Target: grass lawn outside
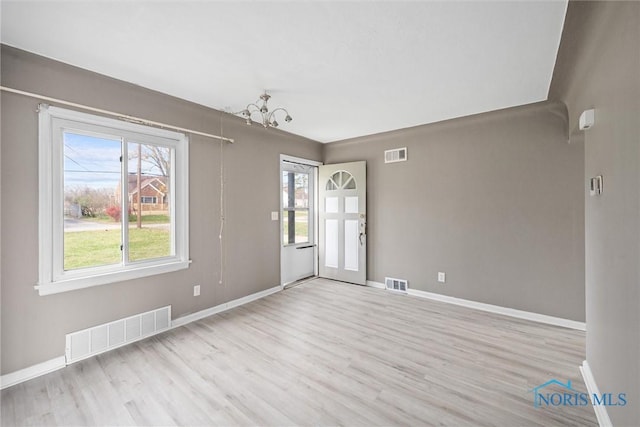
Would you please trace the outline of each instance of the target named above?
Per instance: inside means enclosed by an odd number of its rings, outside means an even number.
[[[153,224],[170,223],[170,219],[169,215],[159,214],[154,214],[146,215],[142,214],[142,224]],[[105,214],[101,214],[94,217],[83,217],[78,219],[89,222],[108,223],[117,223],[113,218]],[[135,224],[137,220],[136,215],[129,215],[129,224]]]
[[[305,243],[309,241],[308,216],[308,211],[295,211],[295,243]],[[289,228],[288,211],[283,211],[282,214],[283,236],[285,242],[288,241],[288,230]]]
[[[122,256],[120,248],[121,242],[121,232],[117,230],[106,230],[70,232],[64,234],[64,270],[68,270],[116,264],[121,262]],[[171,237],[168,229],[156,228],[141,228],[129,227],[129,262],[168,256],[170,255],[170,245]]]

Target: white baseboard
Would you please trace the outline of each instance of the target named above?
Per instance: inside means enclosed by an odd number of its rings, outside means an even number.
[[[194,313],[177,318],[172,321],[172,328],[178,327],[192,322],[230,309],[265,297],[269,295],[273,294],[282,290],[282,286],[279,285],[274,287],[240,298]]]
[[[586,323],[537,313],[530,312],[494,305],[454,297],[423,291],[409,288],[407,291],[409,295],[448,303],[484,311],[537,322],[579,330],[586,331]],[[367,286],[378,288],[385,289],[384,284],[379,282],[367,281]]]
[[[65,356],[63,355],[53,359],[4,375],[0,376],[0,390],[46,374],[65,367],[67,365]],[[271,288],[240,298],[221,304],[217,306],[181,317],[171,321],[170,329],[213,315],[267,296],[282,290],[282,286],[276,286]]]
[[[386,289],[385,285],[383,283],[366,280],[366,286],[382,289]]]
[[[596,395],[601,396],[594,377],[589,365],[586,359],[580,367],[579,367],[589,394],[591,396]],[[596,416],[598,422],[600,427],[613,427],[612,423],[608,415],[605,405],[592,405],[594,409]]]
[[[63,355],[47,361],[7,374],[0,376],[0,382],[1,386],[0,389],[4,389],[9,387],[46,374],[65,367],[66,363],[65,356]]]

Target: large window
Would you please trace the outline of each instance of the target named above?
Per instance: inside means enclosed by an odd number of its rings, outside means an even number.
[[[39,176],[40,224],[40,279],[37,287],[42,295],[173,271],[188,267],[188,141],[184,134],[53,107],[42,107],[40,113]]]

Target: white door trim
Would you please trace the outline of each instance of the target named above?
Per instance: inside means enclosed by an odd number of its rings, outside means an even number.
[[[317,167],[324,164],[322,162],[283,154],[280,154],[279,165],[279,174],[280,192],[278,197],[279,229],[278,233],[279,237],[280,257],[280,285],[283,290],[288,283],[284,283],[284,278],[283,273],[284,269],[283,260],[284,260],[283,253],[284,247],[282,244],[282,230],[283,226],[281,193],[283,185],[282,178],[282,174],[283,170],[282,166],[284,162],[298,163],[304,165],[315,167],[314,186],[314,195],[313,212],[310,212],[314,219],[314,237],[311,243],[315,245],[314,262],[314,275],[318,276],[318,189],[317,181],[318,177],[318,172]]]

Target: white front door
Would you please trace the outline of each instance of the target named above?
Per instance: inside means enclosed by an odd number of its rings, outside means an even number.
[[[319,166],[318,190],[319,194],[319,276],[362,285],[366,284],[366,161]]]
[[[284,285],[316,274],[317,251],[314,215],[315,199],[315,181],[318,167],[311,165],[282,159],[281,164],[281,183],[280,187],[281,201],[281,258],[281,284]]]

